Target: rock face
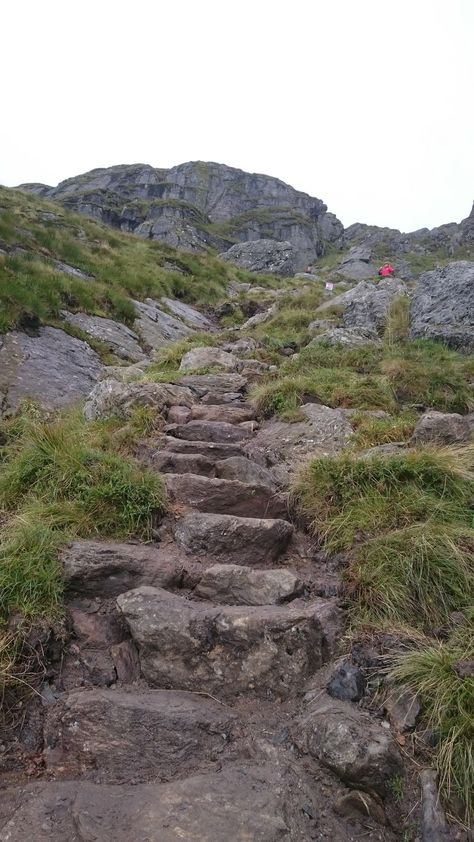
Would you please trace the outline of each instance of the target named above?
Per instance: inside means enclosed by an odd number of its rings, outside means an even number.
[[[429,411],[422,416],[415,427],[411,441],[414,444],[420,444],[428,442],[437,442],[447,444],[466,441],[471,437],[471,424],[469,418],[456,413],[445,413],[434,411]]]
[[[99,357],[86,343],[71,336],[58,329],[50,327],[42,327],[34,337],[18,332],[13,332],[0,336],[0,415],[9,415],[17,409],[22,400],[31,399],[39,402],[46,408],[52,410],[73,404],[88,394],[99,378],[102,368]]]
[[[294,189],[276,178],[246,172],[217,163],[189,162],[167,170],[144,165],[126,165],[94,170],[63,182],[55,188],[44,185],[22,185],[22,189],[37,193],[43,197],[60,201],[69,209],[93,216],[113,226],[140,236],[159,240],[189,251],[200,251],[208,247],[223,251],[234,243],[267,239],[290,242],[298,254],[298,268],[302,269],[323,252],[325,243],[342,244],[343,226],[322,201]]]
[[[471,354],[474,350],[474,262],[458,261],[449,264],[443,268],[422,274],[418,280],[411,306],[411,338],[423,338],[437,340],[456,350]]]
[[[115,380],[110,379],[99,382],[89,395],[84,406],[84,416],[88,421],[109,417],[113,415],[125,419],[129,417],[137,407],[148,407],[159,413],[168,407],[178,404],[190,407],[195,400],[194,394],[185,387],[169,384],[147,383],[120,383]]]
[[[385,325],[388,311],[393,299],[406,295],[407,290],[403,282],[397,278],[382,279],[379,283],[363,281],[351,289],[327,301],[318,308],[317,313],[322,313],[329,308],[338,307],[342,312],[345,327],[372,331],[378,333],[382,331]]]
[[[206,513],[189,513],[179,520],[175,532],[176,540],[187,552],[225,560],[231,563],[260,564],[275,561],[286,549],[293,534],[293,526],[286,521],[279,519],[263,519]]]
[[[320,617],[321,606],[317,601],[303,606],[214,606],[192,602],[157,588],[142,587],[118,597],[117,601],[139,650],[142,671],[150,686],[199,691],[204,685],[210,693],[218,692],[221,697],[234,697],[243,691],[261,696],[286,698],[298,692],[301,680],[313,674],[323,664],[327,645],[324,625],[327,620],[323,608],[324,620]]]
[[[62,316],[67,323],[79,328],[88,335],[105,343],[111,352],[117,356],[135,362],[145,359],[145,355],[139,343],[139,336],[124,325],[110,319],[93,316],[83,313],[71,313],[63,311]]]
[[[264,274],[273,274],[283,277],[291,277],[296,273],[297,257],[296,249],[288,242],[279,242],[268,239],[261,239],[234,245],[227,251],[220,255],[223,260],[230,262],[248,271]]]

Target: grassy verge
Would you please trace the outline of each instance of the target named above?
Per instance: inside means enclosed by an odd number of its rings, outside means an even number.
[[[62,583],[58,557],[59,546],[73,539],[93,536],[121,538],[134,537],[149,538],[154,521],[164,510],[164,491],[160,477],[143,469],[129,455],[130,446],[155,423],[146,412],[140,411],[125,427],[118,422],[86,424],[79,413],[68,413],[53,421],[44,422],[30,412],[4,424],[0,431],[2,470],[0,478],[0,519],[3,524],[0,537],[0,686],[12,685],[21,670],[21,656],[31,628],[41,624],[55,624],[62,612]],[[10,635],[9,624],[15,618],[15,635]]]

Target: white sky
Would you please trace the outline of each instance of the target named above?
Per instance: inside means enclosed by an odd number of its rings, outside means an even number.
[[[474,196],[474,0],[233,0],[29,0],[3,1],[0,16],[0,76],[1,80],[0,182],[9,186],[28,181],[53,183],[96,167],[141,162],[164,168],[190,160],[214,161],[277,177],[325,201],[346,225],[358,221],[412,230],[460,220],[469,214]]]

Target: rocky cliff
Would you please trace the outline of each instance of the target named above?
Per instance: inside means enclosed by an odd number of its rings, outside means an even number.
[[[158,240],[189,251],[201,251],[209,247],[223,252],[237,242],[267,239],[290,242],[297,250],[297,268],[303,268],[323,253],[328,244],[340,247],[343,241],[343,226],[322,201],[294,189],[278,179],[264,175],[247,173],[238,169],[215,163],[189,162],[167,170],[140,164],[116,166],[95,170],[61,182],[57,187],[35,184],[21,185],[21,189],[61,202],[69,209],[95,217],[113,226],[142,237]]]

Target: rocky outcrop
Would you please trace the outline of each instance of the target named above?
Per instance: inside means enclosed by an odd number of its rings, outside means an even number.
[[[99,378],[102,368],[99,357],[86,342],[75,338],[58,329],[50,327],[40,327],[36,336],[30,336],[20,332],[13,332],[0,336],[0,415],[8,415],[15,412],[23,400],[29,399],[36,401],[48,410],[52,410],[74,404],[89,393]]]
[[[143,302],[134,301],[137,317],[134,323],[134,329],[144,343],[152,349],[158,349],[185,338],[194,331],[180,319],[170,315],[162,309],[157,301],[148,298]]]
[[[418,280],[411,306],[411,338],[425,338],[443,342],[451,348],[466,353],[472,353],[474,349],[474,262],[458,261],[449,264],[442,268],[422,274]]]
[[[137,334],[125,325],[110,319],[89,315],[85,313],[70,313],[63,310],[62,317],[68,324],[78,328],[89,336],[100,341],[105,344],[110,352],[121,358],[135,362],[145,360],[145,354],[139,343],[139,338]]]
[[[444,413],[431,410],[421,417],[416,426],[411,441],[412,444],[423,444],[429,442],[435,442],[445,444],[449,444],[468,441],[470,437],[472,430],[469,418],[456,413]]]
[[[270,176],[248,173],[222,164],[199,162],[189,162],[170,169],[156,169],[147,165],[123,165],[95,170],[67,180],[55,187],[22,184],[21,189],[61,202],[69,209],[94,217],[110,225],[146,238],[156,239],[188,251],[200,251],[210,247],[222,252],[234,243],[267,239],[290,242],[297,252],[297,266],[302,269],[323,252],[326,244],[342,245],[343,226],[320,199],[313,198]]]
[[[178,404],[190,407],[196,399],[192,391],[185,387],[177,385],[153,383],[121,383],[112,379],[99,382],[88,396],[84,406],[84,416],[88,421],[114,416],[126,419],[139,407],[147,407],[159,413],[171,406]]]
[[[297,262],[297,252],[290,242],[279,242],[268,239],[261,239],[234,245],[219,256],[224,260],[230,262],[250,272],[265,274],[273,274],[283,277],[290,277],[295,274]]]

